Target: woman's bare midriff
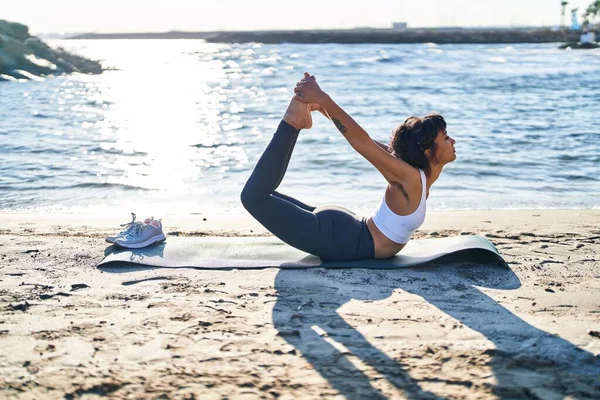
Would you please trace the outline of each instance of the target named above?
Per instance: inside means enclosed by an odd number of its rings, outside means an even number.
[[[399,244],[392,241],[383,234],[377,227],[373,221],[372,217],[367,218],[367,226],[373,238],[374,242],[375,254],[375,258],[388,258],[392,257],[396,254],[406,246],[406,244]]]

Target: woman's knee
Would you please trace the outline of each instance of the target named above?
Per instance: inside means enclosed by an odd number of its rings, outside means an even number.
[[[266,196],[261,192],[256,189],[250,180],[249,180],[244,187],[240,195],[240,199],[244,208],[252,214],[253,211],[269,197],[268,193]]]
[[[247,183],[244,187],[240,195],[240,199],[242,204],[246,210],[250,211],[257,202],[256,197],[256,195],[252,192],[252,188]]]

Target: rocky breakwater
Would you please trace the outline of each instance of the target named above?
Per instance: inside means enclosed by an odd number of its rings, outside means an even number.
[[[327,43],[350,44],[394,44],[417,43],[458,44],[500,44],[523,43],[547,43],[571,41],[577,40],[580,32],[567,30],[555,30],[548,28],[413,28],[401,30],[369,28],[365,29],[307,30],[281,31],[229,31],[207,32],[182,32],[178,31],[142,33],[106,33],[102,34],[90,33],[77,35],[69,39],[199,39],[217,43],[243,43],[256,42],[268,44],[291,43],[316,44]]]
[[[90,60],[70,53],[61,48],[55,49],[50,47],[37,37],[30,35],[28,27],[22,24],[0,20],[0,81],[9,81],[23,79],[31,79],[35,80],[42,79],[41,76],[76,72],[98,74],[103,70],[99,62]]]
[[[215,32],[202,37],[209,42],[239,43],[256,42],[271,44],[288,42],[293,43],[334,43],[347,44],[370,43],[392,44],[413,43],[462,44],[501,44],[524,43],[547,43],[577,40],[579,33],[565,30],[557,31],[545,28],[534,28],[530,29],[522,28],[486,28],[472,29],[466,28],[430,29],[425,28],[421,29],[391,30],[382,29],[362,30],[338,30],[272,31],[242,31]]]

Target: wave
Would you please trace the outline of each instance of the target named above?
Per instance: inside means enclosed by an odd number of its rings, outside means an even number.
[[[125,155],[129,157],[138,157],[136,156],[144,157],[148,156],[148,152],[138,151],[134,150],[130,152],[122,149],[117,149],[112,147],[106,148],[96,146],[92,148],[88,149],[88,153],[95,152],[95,153],[104,154],[121,155]]]
[[[225,145],[221,143],[205,144],[200,143],[196,144],[190,145],[190,147],[201,148],[215,148]]]
[[[7,146],[8,147],[0,146],[0,153],[17,153],[38,154],[61,154],[65,155],[68,154],[69,149],[63,148],[64,149],[46,148],[33,148],[30,146],[23,145],[19,146],[11,146],[13,147]]]
[[[128,191],[140,191],[138,190],[147,191],[153,191],[153,189],[144,188],[144,187],[129,185],[125,184],[102,182],[89,182],[87,183],[81,183],[68,186],[63,188],[70,189],[88,189],[93,188],[108,189],[113,188],[120,189]]]
[[[381,50],[377,56],[363,58],[353,61],[355,63],[385,63],[394,62],[400,59],[398,58],[400,57],[395,57],[390,55],[387,51],[383,50]]]
[[[36,111],[32,113],[32,117],[37,118],[45,119],[50,118],[52,118],[52,116],[40,113]]]
[[[71,185],[37,185],[34,187],[30,187],[17,189],[13,186],[0,186],[0,189],[6,188],[8,190],[19,192],[28,192],[33,190],[37,192],[42,191],[48,191],[76,189],[118,189],[126,191],[152,191],[154,190],[142,187],[124,184],[101,182],[85,182]]]
[[[557,156],[556,159],[560,161],[580,161],[585,160],[586,156],[584,154],[583,156],[581,155],[574,156],[566,154],[562,154]]]
[[[575,181],[591,181],[595,182],[596,181],[600,181],[600,179],[591,176],[581,175],[565,175],[559,177],[562,178],[568,181],[574,180]]]

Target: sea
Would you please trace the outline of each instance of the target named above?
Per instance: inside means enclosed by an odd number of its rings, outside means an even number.
[[[49,43],[102,62],[107,71],[99,75],[77,74],[16,82],[0,82],[0,212],[122,214],[127,221],[130,211],[156,216],[168,214],[245,214],[239,194],[279,123],[290,100],[295,85],[305,71],[315,75],[320,86],[376,140],[388,143],[391,130],[410,116],[438,112],[448,121],[448,134],[456,140],[456,161],[447,165],[431,189],[427,205],[429,210],[600,209],[600,50],[558,50],[558,44],[483,44],[477,45],[397,44],[217,44],[196,40],[56,40]],[[340,205],[365,216],[375,210],[387,185],[382,175],[353,149],[330,121],[315,114],[313,129],[301,131],[286,174],[278,190],[313,206]]]

